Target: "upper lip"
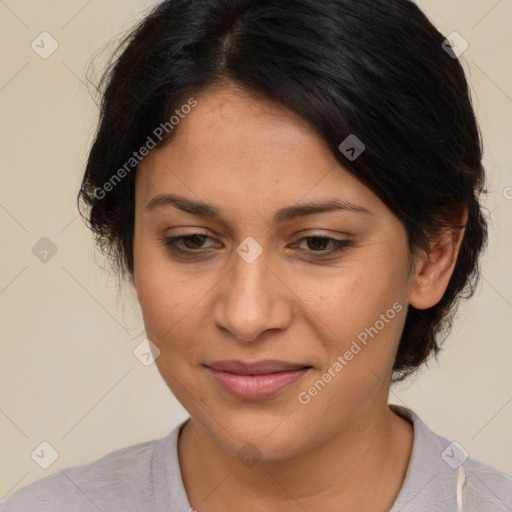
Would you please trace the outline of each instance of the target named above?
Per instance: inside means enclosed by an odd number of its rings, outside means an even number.
[[[250,363],[237,360],[225,360],[221,361],[216,361],[208,364],[205,366],[218,371],[223,371],[236,374],[245,375],[259,375],[289,371],[305,368],[310,368],[310,365],[292,363],[278,360],[264,360]]]

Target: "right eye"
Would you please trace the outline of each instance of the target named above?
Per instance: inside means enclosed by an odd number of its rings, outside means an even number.
[[[211,238],[203,233],[195,233],[187,235],[183,235],[176,237],[168,237],[164,239],[164,245],[172,251],[182,255],[190,255],[199,254],[200,252],[204,252],[203,245],[206,240]]]

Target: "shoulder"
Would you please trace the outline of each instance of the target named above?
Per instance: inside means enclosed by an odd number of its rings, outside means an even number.
[[[471,505],[479,510],[506,511],[508,512],[512,510],[512,475],[507,474],[496,469],[478,460],[472,458],[468,458],[463,462],[464,474],[464,482],[463,487],[465,497]]]
[[[400,510],[404,512],[430,511],[447,509],[458,510],[473,510],[499,512],[510,512],[512,508],[512,476],[471,457],[461,444],[437,434],[426,425],[415,412],[407,408],[394,405],[390,405],[391,410],[413,422],[414,428],[414,439],[410,461],[402,488],[392,512]]]
[[[135,510],[134,506],[141,496],[150,496],[151,474],[152,459],[155,449],[164,439],[154,439],[115,450],[85,465],[69,467],[31,483],[12,494],[0,504],[0,512],[67,512],[71,510],[79,510],[83,512],[103,510],[112,510],[111,503],[116,503],[116,510]]]

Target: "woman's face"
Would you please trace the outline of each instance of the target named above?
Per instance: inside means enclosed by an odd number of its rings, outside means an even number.
[[[308,450],[373,411],[386,409],[391,372],[413,284],[409,271],[408,243],[404,226],[370,190],[341,167],[324,142],[303,119],[276,104],[247,96],[233,89],[211,90],[197,97],[197,104],[180,122],[173,139],[166,147],[148,153],[137,171],[134,246],[134,282],[144,318],[147,336],[161,350],[156,362],[163,379],[194,420],[226,448],[237,453],[248,441],[257,447],[263,458],[278,459]],[[259,362],[270,360],[288,363],[299,369],[281,366],[260,368],[259,373],[282,370],[272,376],[251,376],[215,371],[210,366],[219,361]],[[184,211],[185,203],[172,203],[167,194],[209,206]],[[313,213],[299,208],[314,203],[332,204]],[[355,208],[333,208],[335,201]],[[166,244],[166,238],[188,237]]]

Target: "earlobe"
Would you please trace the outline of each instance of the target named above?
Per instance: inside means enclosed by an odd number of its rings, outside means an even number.
[[[455,227],[447,228],[439,238],[432,242],[429,254],[424,253],[417,259],[413,279],[413,288],[409,298],[409,303],[417,309],[427,309],[432,307],[440,301],[444,294],[454,269],[457,259],[465,230],[465,226],[467,219],[467,211],[464,211],[459,227]]]

